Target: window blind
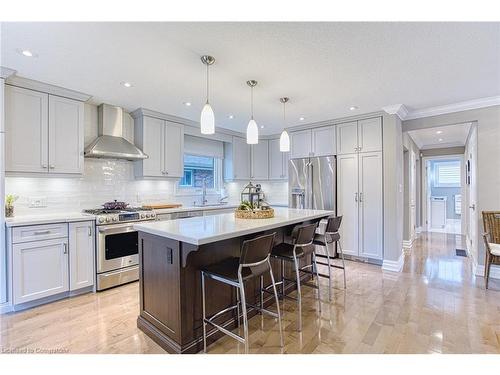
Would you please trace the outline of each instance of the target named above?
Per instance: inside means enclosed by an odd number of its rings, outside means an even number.
[[[208,156],[216,158],[224,158],[224,151],[223,142],[189,135],[185,135],[184,142],[184,153],[186,154],[202,156]]]
[[[460,186],[460,162],[443,162],[441,163],[436,163],[436,179],[437,185],[444,186]]]

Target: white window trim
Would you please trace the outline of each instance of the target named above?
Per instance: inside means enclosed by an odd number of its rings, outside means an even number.
[[[223,159],[219,158],[214,158],[216,164],[214,169],[215,177],[214,179],[215,183],[215,188],[209,188],[206,190],[207,196],[216,196],[220,195],[223,188],[223,169]],[[202,188],[194,187],[183,187],[179,185],[180,178],[175,185],[174,191],[176,196],[191,196],[195,195],[197,196],[202,194]],[[212,156],[206,156],[209,157],[214,157]],[[199,156],[204,156],[203,154]]]

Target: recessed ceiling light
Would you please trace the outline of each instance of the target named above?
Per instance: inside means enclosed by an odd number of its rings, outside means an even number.
[[[441,134],[444,132],[440,130],[438,130],[437,132],[436,130],[436,134]]]
[[[260,128],[263,129],[264,129],[264,125],[261,125]]]
[[[191,102],[184,102],[183,104],[188,107],[191,106]]]
[[[356,106],[351,106],[349,109],[352,111],[354,111],[358,109],[360,107]]]
[[[38,55],[31,51],[27,49],[17,49],[17,52],[22,55],[26,57],[37,57]]]
[[[305,117],[300,117],[299,119],[300,121],[304,121],[305,119]]]
[[[234,115],[229,115],[228,118],[230,119],[234,119]]]
[[[438,141],[441,142],[444,140],[441,138],[439,138]]]
[[[121,85],[127,88],[133,87],[131,86],[133,85],[129,82],[121,82]]]

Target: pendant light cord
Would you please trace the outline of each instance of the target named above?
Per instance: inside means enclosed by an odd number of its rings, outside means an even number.
[[[253,114],[253,85],[251,88],[251,117],[252,121],[254,119]]]
[[[207,69],[207,73],[206,90],[206,99],[207,97],[206,102],[208,105],[209,101],[209,66],[207,63],[206,67]]]

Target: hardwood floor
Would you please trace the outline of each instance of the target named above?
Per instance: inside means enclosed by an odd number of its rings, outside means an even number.
[[[275,321],[268,317],[256,316],[250,320],[250,352],[256,353],[500,353],[500,281],[491,279],[489,291],[484,291],[483,278],[475,278],[471,273],[470,259],[455,256],[455,248],[461,248],[461,236],[438,233],[422,233],[405,259],[405,265],[402,273],[383,272],[379,267],[363,263],[347,262],[347,290],[342,289],[342,278],[340,270],[336,271],[331,303],[327,302],[327,280],[321,280],[322,292],[322,312],[319,314],[315,290],[303,287],[303,332],[296,332],[295,301],[286,301],[282,306],[285,335],[285,349],[279,348],[279,334]],[[96,294],[89,294],[38,307],[27,311],[0,316],[0,352],[48,350],[73,353],[165,353],[162,349],[136,327],[138,311],[138,284],[134,283]],[[228,336],[209,346],[209,353],[243,353],[243,346]]]

